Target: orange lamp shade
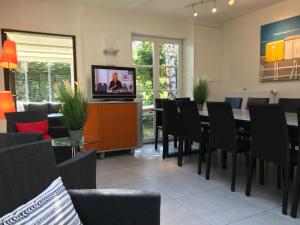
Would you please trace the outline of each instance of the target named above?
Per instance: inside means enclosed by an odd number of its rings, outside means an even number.
[[[10,112],[15,112],[15,106],[12,94],[10,91],[0,91],[0,120],[4,120],[5,118],[5,114],[3,113]]]
[[[6,40],[3,45],[2,54],[0,57],[0,67],[1,67],[12,70],[12,69],[16,69],[18,68],[18,64],[16,48],[16,43],[10,40]]]

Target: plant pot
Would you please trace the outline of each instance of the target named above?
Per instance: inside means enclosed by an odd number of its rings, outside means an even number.
[[[204,104],[197,104],[197,107],[199,111],[203,111]]]
[[[80,130],[69,130],[70,139],[77,145],[80,145],[82,141],[83,133],[83,129],[78,129]]]

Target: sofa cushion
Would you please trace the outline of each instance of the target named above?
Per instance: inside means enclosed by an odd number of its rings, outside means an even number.
[[[29,106],[29,111],[47,111],[47,113],[49,109],[48,107],[48,103],[30,103]]]
[[[50,135],[48,133],[49,128],[48,121],[46,120],[42,121],[40,121],[28,123],[16,123],[16,128],[19,133],[42,133],[43,135],[43,139],[46,140],[50,140],[52,139]]]
[[[48,110],[49,114],[54,113],[58,113],[61,106],[61,104],[59,103],[49,103],[48,108]]]
[[[1,218],[0,219],[0,224],[20,225],[23,224],[34,224],[39,225],[43,224],[66,225],[70,224],[75,225],[80,225],[82,224],[75,210],[71,199],[62,182],[61,177],[59,177],[52,182],[50,186],[37,196],[25,204],[20,206],[12,212],[9,213]]]

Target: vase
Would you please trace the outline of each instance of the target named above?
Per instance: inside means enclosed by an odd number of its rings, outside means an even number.
[[[69,130],[70,139],[76,144],[74,145],[76,145],[80,146],[82,141],[83,133],[83,129],[78,129],[80,130]]]
[[[203,111],[204,104],[197,104],[197,107],[199,111]]]

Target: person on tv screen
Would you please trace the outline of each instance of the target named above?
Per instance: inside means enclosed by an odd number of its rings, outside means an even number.
[[[98,82],[97,87],[96,89],[98,93],[107,93],[107,84],[105,83],[99,83]]]
[[[118,79],[118,75],[117,73],[113,73],[112,77],[112,81],[111,81],[109,86],[109,90],[119,90],[123,89],[123,85],[122,84]]]

